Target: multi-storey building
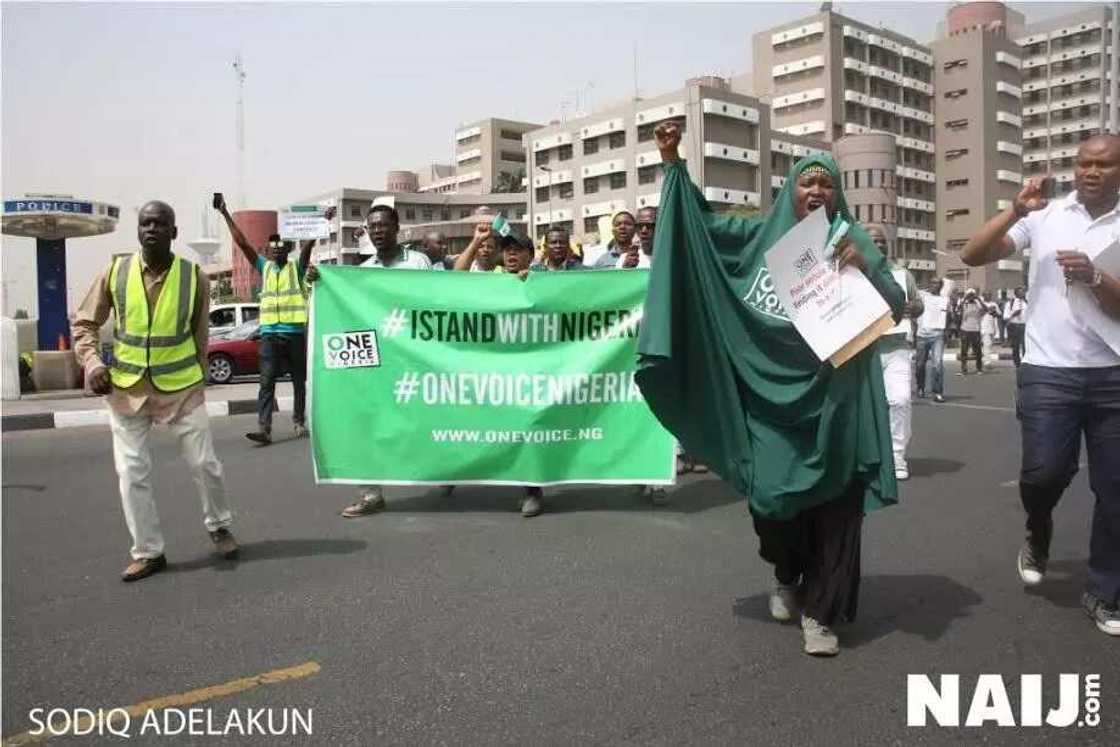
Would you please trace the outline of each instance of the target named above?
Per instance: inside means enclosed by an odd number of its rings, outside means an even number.
[[[1079,141],[1103,131],[1120,132],[1119,106],[1120,62],[1114,52],[1120,44],[1120,24],[1115,23],[1118,13],[1117,4],[1103,4],[1028,26],[1017,40],[1022,49],[1023,91],[1023,155],[1025,176],[1050,173],[1056,177],[1060,193],[1073,189],[1073,167]]]
[[[934,260],[935,238],[934,114],[933,59],[929,48],[897,33],[868,25],[832,12],[830,3],[823,4],[821,12],[756,34],[753,38],[753,82],[756,93],[771,105],[771,127],[777,133],[814,136],[832,144],[847,134],[882,132],[893,134],[896,141],[897,241],[895,250],[900,258],[930,261]]]
[[[1021,50],[1009,35],[1022,27],[1022,16],[996,2],[975,2],[955,6],[948,12],[945,34],[931,44],[935,63],[937,200],[938,274],[986,291],[1022,285],[1023,257],[1011,257],[988,267],[969,268],[960,261],[959,254],[967,242],[991,216],[1009,206],[1021,187],[1023,175]]]
[[[506,192],[520,187],[526,174],[526,157],[522,142],[523,134],[541,126],[537,124],[494,118],[489,118],[461,126],[455,133],[455,163],[451,165],[433,164],[417,172],[402,170],[389,171],[386,178],[386,188],[392,191],[430,192],[444,194],[485,194],[493,192]]]
[[[689,80],[684,88],[651,98],[628,101],[581,118],[536,129],[524,137],[529,156],[530,220],[538,237],[550,225],[566,226],[576,237],[599,232],[599,218],[624,208],[632,210],[658,205],[662,179],[661,160],[653,132],[661,121],[676,120],[682,127],[682,151],[691,177],[714,206],[768,208],[776,182],[772,182],[768,109],[755,98],[733,91],[729,81],[714,76]],[[795,142],[788,142],[785,151],[793,154]],[[797,148],[809,147],[797,141]]]
[[[464,194],[408,193],[349,188],[341,188],[298,200],[292,204],[334,204],[338,206],[330,238],[320,239],[313,253],[314,261],[329,264],[352,264],[357,260],[359,249],[354,230],[365,225],[365,218],[375,200],[395,207],[400,217],[401,226],[400,241],[419,241],[427,231],[438,231],[446,235],[451,252],[461,251],[469,241],[480,215],[487,213],[506,217],[519,231],[523,231],[527,209],[525,193],[503,193],[479,195]]]

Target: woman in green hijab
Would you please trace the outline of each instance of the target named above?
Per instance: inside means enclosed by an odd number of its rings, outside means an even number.
[[[805,158],[794,166],[769,215],[757,220],[717,215],[692,183],[678,153],[680,127],[666,121],[655,132],[665,167],[651,275],[640,337],[638,383],[652,410],[684,447],[748,498],[762,557],[774,566],[777,585],[769,601],[774,619],[793,620],[799,606],[806,653],[833,656],[840,648],[832,624],[854,618],[860,577],[860,538],[863,513],[897,501],[886,397],[876,346],[869,346],[838,368],[819,360],[797,332],[775,295],[764,253],[795,224],[815,209],[826,209],[834,234],[848,224],[847,235],[837,246],[838,263],[860,268],[891,308],[897,321],[904,306],[904,293],[891,276],[885,259],[848,212],[835,162],[828,155]]]

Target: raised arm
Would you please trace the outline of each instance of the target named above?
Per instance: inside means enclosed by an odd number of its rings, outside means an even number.
[[[1031,212],[1044,208],[1048,203],[1044,196],[1043,187],[1047,177],[1036,176],[1029,179],[1015,199],[1011,207],[993,217],[968,241],[961,254],[961,259],[964,264],[971,266],[980,266],[992,263],[1009,256],[1014,250],[1014,244],[1007,234],[1011,227]]]
[[[219,196],[215,198],[215,206],[224,219],[233,239],[235,243],[240,249],[252,268],[257,269],[258,252],[253,248],[244,234],[234,221],[227,208],[224,197]]]
[[[471,241],[467,247],[456,259],[453,269],[455,271],[469,271],[472,266],[476,256],[478,249],[483,242],[489,238],[491,231],[490,223],[484,221],[477,224],[473,235]]]

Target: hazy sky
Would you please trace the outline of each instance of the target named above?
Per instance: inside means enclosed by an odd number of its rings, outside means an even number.
[[[235,193],[235,80],[231,62],[240,50],[246,66],[246,193],[250,207],[270,208],[335,187],[383,188],[386,170],[452,160],[454,131],[460,123],[489,116],[544,122],[559,117],[564,99],[570,115],[577,96],[598,106],[633,94],[633,44],[638,43],[640,93],[652,96],[681,86],[686,78],[703,73],[739,74],[750,70],[750,40],[754,32],[815,12],[821,3],[269,3],[0,3],[0,7],[2,30],[2,185],[5,198],[32,192],[55,192],[120,204],[122,221],[114,235],[68,241],[71,308],[110,253],[135,247],[134,208],[149,199],[163,199],[177,209],[181,241],[199,235],[202,209],[213,191]],[[881,24],[922,41],[931,40],[950,3],[837,2],[836,10],[866,23]],[[35,309],[34,240],[3,236],[3,274],[8,310]],[[1075,9],[1070,3],[1012,3],[1030,22]]]

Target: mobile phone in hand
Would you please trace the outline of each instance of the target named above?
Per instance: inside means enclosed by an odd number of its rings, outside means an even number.
[[[213,195],[213,209],[220,209],[224,201],[223,194],[219,192],[215,192]]]
[[[1043,198],[1049,200],[1055,198],[1056,186],[1056,179],[1052,176],[1048,176],[1043,179],[1041,187]]]

